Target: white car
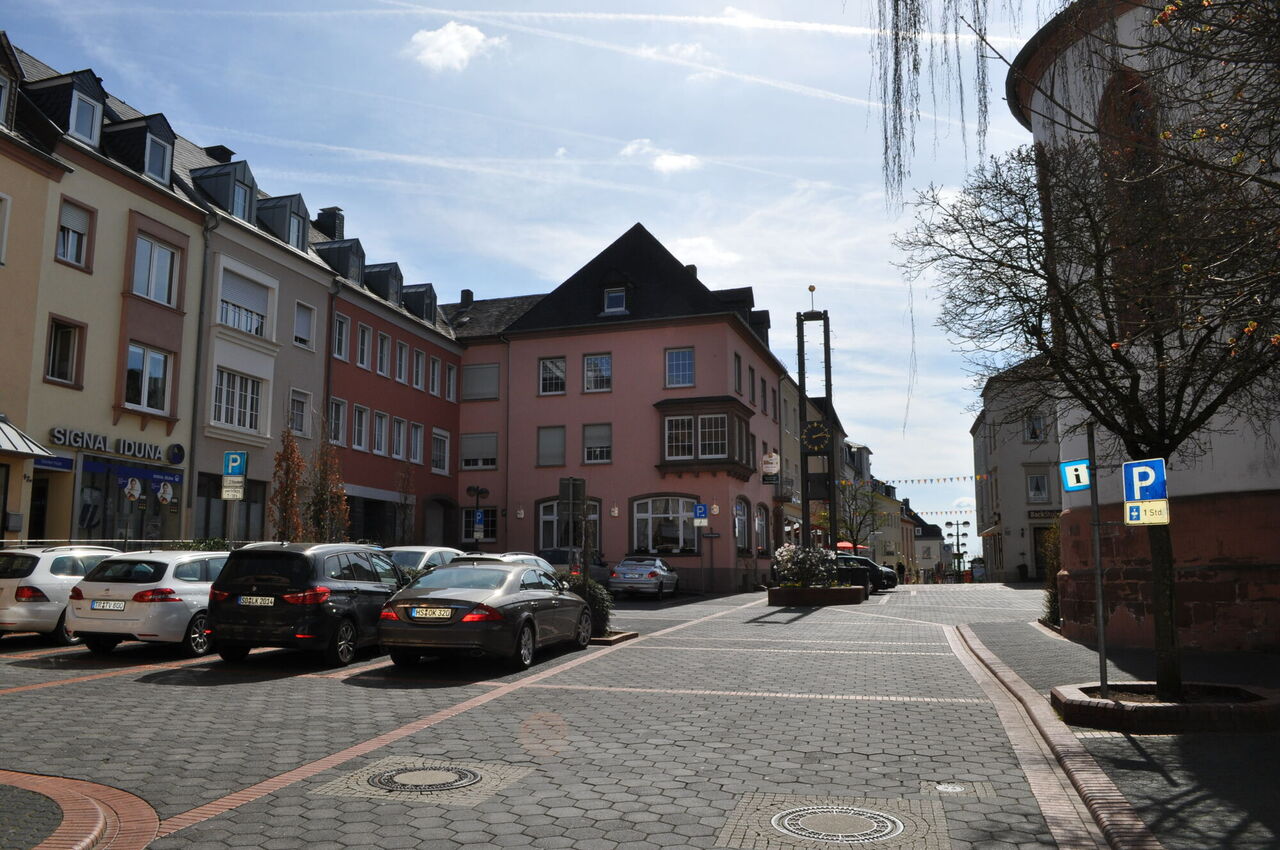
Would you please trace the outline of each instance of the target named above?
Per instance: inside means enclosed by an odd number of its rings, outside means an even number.
[[[67,628],[83,639],[86,647],[95,654],[107,654],[122,641],[128,639],[162,643],[180,643],[185,654],[193,658],[207,654],[211,647],[208,629],[207,612],[211,585],[227,560],[229,552],[173,551],[151,551],[121,554],[101,561],[71,590],[66,619]]]
[[[0,635],[15,632],[41,632],[62,646],[71,646],[80,643],[65,626],[64,614],[71,589],[100,561],[119,551],[108,547],[67,545],[54,547],[0,550]]]
[[[668,593],[675,594],[678,584],[678,576],[674,568],[663,559],[658,557],[637,555],[627,557],[617,563],[613,568],[609,579],[608,588],[615,595],[621,592],[636,593],[653,593],[659,601]]]
[[[446,565],[455,558],[465,554],[460,550],[451,547],[435,546],[395,546],[382,549],[402,570],[418,570],[425,573],[438,567]]]

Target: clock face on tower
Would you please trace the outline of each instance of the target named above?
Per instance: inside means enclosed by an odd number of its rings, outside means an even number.
[[[817,421],[806,422],[801,438],[803,448],[810,453],[822,453],[828,450],[830,445],[831,433],[825,422]]]

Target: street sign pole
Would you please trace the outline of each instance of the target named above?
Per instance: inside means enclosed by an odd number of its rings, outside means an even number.
[[[1100,698],[1104,700],[1109,699],[1109,690],[1107,674],[1106,640],[1105,633],[1105,609],[1103,599],[1103,575],[1101,557],[1100,532],[1101,527],[1097,475],[1098,466],[1095,451],[1095,423],[1091,420],[1087,425],[1087,443],[1090,477],[1090,500],[1092,520],[1092,554],[1094,563],[1095,583],[1095,617],[1099,666]]]

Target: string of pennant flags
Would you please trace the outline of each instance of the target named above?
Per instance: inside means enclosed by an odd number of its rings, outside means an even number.
[[[985,474],[972,475],[937,477],[905,479],[896,479],[886,480],[884,483],[892,485],[952,483],[975,481],[983,481],[990,477]]]

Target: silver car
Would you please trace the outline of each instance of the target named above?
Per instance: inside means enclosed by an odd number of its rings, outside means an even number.
[[[122,554],[102,560],[71,591],[66,620],[67,628],[83,639],[86,647],[96,654],[110,653],[122,640],[131,639],[161,643],[180,643],[185,654],[191,657],[203,656],[210,651],[207,612],[211,585],[227,560],[229,552],[171,551],[153,551]]]
[[[636,593],[653,593],[660,601],[668,593],[675,594],[678,584],[678,576],[672,566],[659,557],[645,556],[630,556],[618,562],[612,569],[608,585],[609,590],[616,595],[621,592]]]
[[[98,562],[119,551],[108,547],[67,545],[54,547],[17,549],[0,551],[0,635],[15,632],[41,632],[60,645],[68,646],[81,643],[65,626],[65,611],[70,591]]]
[[[382,549],[403,571],[415,571],[414,576],[447,564],[455,558],[464,555],[462,551],[451,547],[437,546],[395,546]]]

